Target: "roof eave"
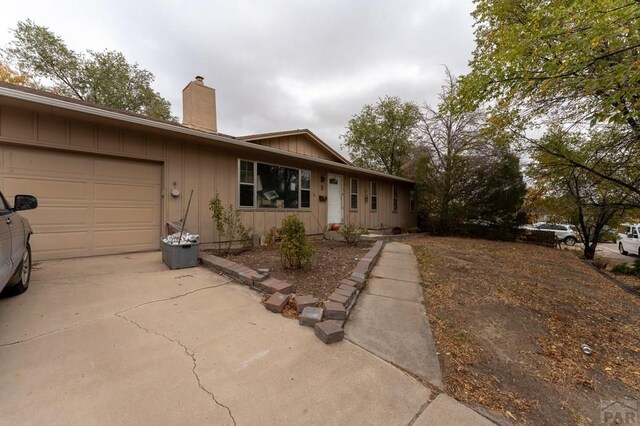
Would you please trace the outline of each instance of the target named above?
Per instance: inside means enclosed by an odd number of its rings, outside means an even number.
[[[222,144],[269,153],[335,168],[352,171],[361,174],[369,175],[391,180],[414,184],[415,181],[346,164],[337,163],[333,161],[303,155],[252,143],[226,136],[185,127],[164,122],[156,121],[137,116],[129,115],[82,104],[78,104],[23,91],[0,87],[0,95],[14,99],[95,116],[136,125],[162,130],[182,135],[194,137]]]

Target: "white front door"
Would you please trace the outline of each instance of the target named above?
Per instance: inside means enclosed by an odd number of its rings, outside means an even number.
[[[343,223],[343,213],[344,193],[343,176],[334,174],[328,174],[328,224],[338,223],[337,224]]]

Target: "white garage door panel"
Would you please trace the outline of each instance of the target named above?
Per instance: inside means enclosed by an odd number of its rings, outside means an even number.
[[[140,185],[107,184],[98,183],[94,185],[94,200],[97,202],[110,202],[114,201],[119,202],[128,202],[134,205],[146,204],[149,205],[158,205],[161,193],[150,190],[155,185],[138,186]]]
[[[69,257],[78,257],[87,256],[85,253],[91,249],[89,244],[91,241],[89,230],[84,232],[68,232],[46,233],[40,233],[34,234],[31,238],[31,242],[34,252],[36,246],[41,259],[45,259]]]
[[[152,245],[157,248],[159,244],[159,238],[157,229],[137,229],[139,230],[116,231],[94,231],[94,250],[99,254],[106,254],[115,252],[128,252],[146,250]]]
[[[89,182],[72,182],[61,180],[49,180],[33,178],[14,178],[8,177],[4,179],[3,193],[13,193],[28,194],[36,196],[40,202],[56,201],[58,202],[65,201],[70,203],[85,202],[90,196],[90,192],[91,188]]]
[[[35,260],[86,256],[158,249],[161,227],[161,166],[155,163],[60,152],[34,148],[25,148],[0,145],[0,186],[6,196],[12,198],[16,194],[32,194],[38,198],[39,206],[36,210],[24,212],[34,230],[32,245]]]
[[[88,206],[83,207],[63,206],[48,206],[36,196],[39,202],[38,208],[31,211],[20,213],[27,217],[32,227],[37,225],[40,232],[59,232],[66,228],[70,230],[88,229],[91,221],[91,212]]]
[[[116,182],[135,183],[139,183],[158,184],[158,165],[151,163],[142,163],[138,162],[130,163],[123,163],[119,165],[117,170],[113,168],[113,160],[109,159],[99,160],[94,161],[94,176],[103,180]]]
[[[91,171],[91,162],[87,161],[85,157],[75,156],[71,156],[66,153],[56,152],[26,148],[7,148],[5,151],[5,165],[7,173],[14,174],[32,176],[57,177],[76,177],[81,178],[87,176]]]
[[[148,225],[150,224],[159,226],[159,221],[157,221],[157,212],[154,207],[146,208],[97,207],[94,210],[94,222],[96,226],[105,225],[117,224],[125,226]]]

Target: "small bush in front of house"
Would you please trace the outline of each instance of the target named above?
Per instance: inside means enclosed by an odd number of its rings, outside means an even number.
[[[230,254],[234,241],[240,241],[244,249],[249,245],[251,228],[242,224],[240,212],[234,209],[232,205],[229,205],[228,209],[224,207],[218,193],[210,200],[209,205],[218,235],[218,254],[222,254],[222,242],[226,243],[226,254]]]
[[[280,236],[280,254],[282,263],[285,268],[300,268],[304,265],[309,264],[316,250],[309,240],[306,234],[304,224],[296,215],[289,215],[283,220],[281,228],[279,232]]]
[[[345,241],[348,245],[357,245],[359,240],[362,235],[367,233],[367,229],[363,227],[359,227],[353,224],[346,224],[341,226],[338,232],[344,237]]]

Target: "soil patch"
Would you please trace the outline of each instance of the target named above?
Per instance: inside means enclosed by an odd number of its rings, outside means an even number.
[[[425,291],[427,312],[436,338],[447,393],[459,400],[500,412],[512,421],[539,424],[597,424],[600,419],[599,406],[604,402],[638,397],[640,390],[640,298],[627,293],[569,252],[521,243],[509,243],[481,240],[419,236],[405,238],[403,242],[412,244],[419,260]],[[581,347],[582,342],[590,345],[594,353],[586,356]]]
[[[312,263],[300,269],[285,269],[282,264],[277,244],[271,248],[264,249],[257,248],[237,254],[231,254],[225,258],[253,269],[268,268],[272,277],[285,281],[293,285],[295,293],[299,295],[311,294],[320,299],[326,299],[338,285],[340,280],[350,275],[355,268],[359,259],[367,253],[373,242],[365,241],[361,242],[356,246],[350,246],[342,242],[323,240],[311,240],[317,250],[313,258]]]

